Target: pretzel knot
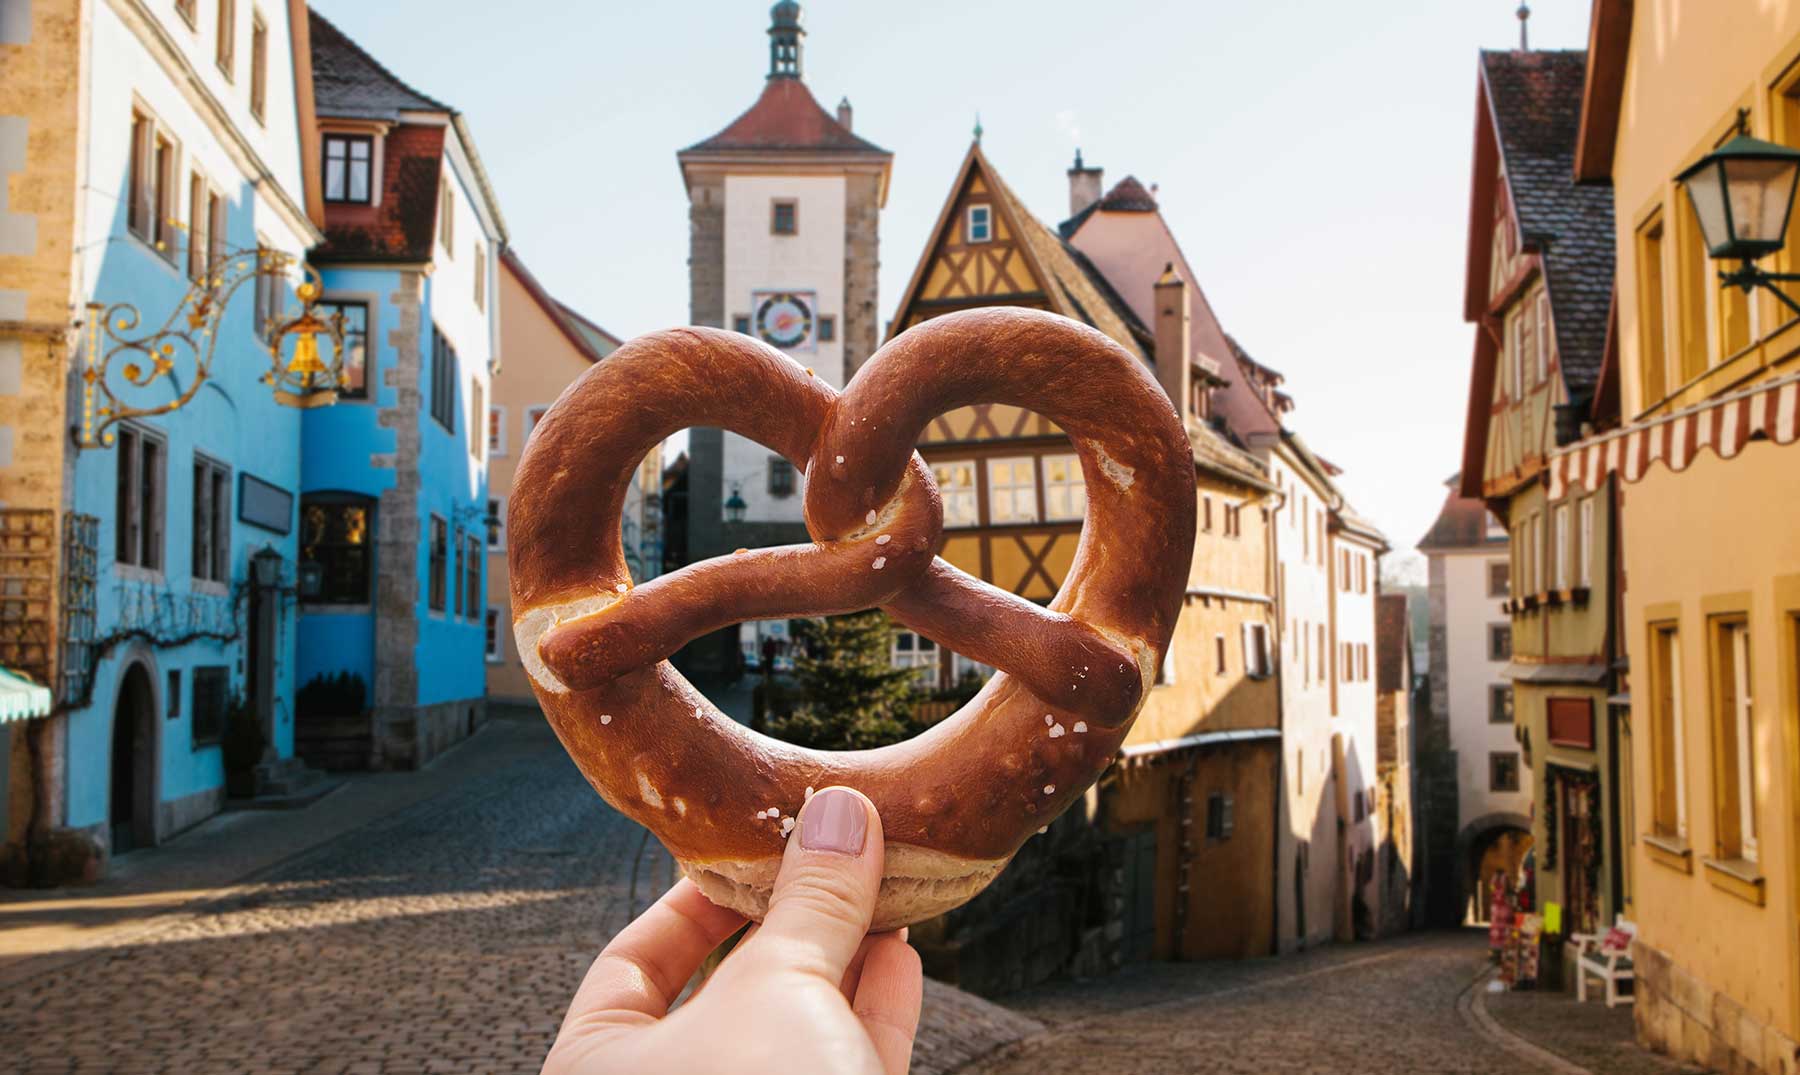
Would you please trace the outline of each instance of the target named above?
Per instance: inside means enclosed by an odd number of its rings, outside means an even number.
[[[1194,531],[1195,497],[1190,444],[1177,416],[1141,363],[1100,333],[1053,315],[1013,308],[943,315],[882,346],[840,394],[777,351],[741,335],[705,329],[679,329],[636,339],[585,372],[541,419],[516,472],[508,523],[515,643],[550,723],[586,777],[612,805],[653,829],[713,899],[759,917],[785,837],[811,788],[844,783],[868,794],[882,814],[889,864],[876,924],[918,920],[961,902],[992,878],[1025,838],[1078,797],[1113,757],[1169,643],[1185,589]],[[1001,670],[968,705],[920,737],[872,752],[807,751],[751,732],[715,711],[666,661],[691,639],[744,621],[834,614],[872,607],[951,650]],[[1087,480],[1088,516],[1064,586],[1046,609],[975,579],[935,556],[944,542],[942,504],[932,473],[912,448],[936,415],[977,403],[1013,404],[1052,419],[1071,437]],[[621,511],[639,459],[676,429],[717,425],[769,446],[804,472],[807,545],[736,551],[632,587],[620,544]]]

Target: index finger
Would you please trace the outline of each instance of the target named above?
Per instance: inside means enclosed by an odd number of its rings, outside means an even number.
[[[591,966],[571,1004],[562,1029],[618,1023],[635,1025],[660,1019],[708,954],[745,923],[745,917],[708,901],[691,881],[683,878],[642,915],[614,937]]]

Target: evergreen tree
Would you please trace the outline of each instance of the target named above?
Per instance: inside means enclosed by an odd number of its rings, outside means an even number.
[[[911,719],[914,671],[891,666],[890,654],[893,627],[884,612],[871,611],[799,622],[796,632],[795,672],[798,688],[796,703],[790,712],[770,716],[769,734],[797,745],[830,750],[867,749],[901,741],[917,730]]]

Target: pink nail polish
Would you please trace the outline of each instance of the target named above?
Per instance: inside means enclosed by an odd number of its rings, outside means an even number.
[[[803,807],[800,828],[801,847],[810,851],[825,851],[857,856],[864,852],[868,823],[865,805],[857,795],[843,788],[827,788],[817,793]]]

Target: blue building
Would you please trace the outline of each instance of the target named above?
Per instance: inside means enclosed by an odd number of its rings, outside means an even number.
[[[298,717],[301,755],[324,768],[415,767],[473,731],[485,715],[488,400],[498,353],[497,254],[507,238],[501,213],[462,115],[404,84],[328,21],[311,15],[311,50],[326,242],[312,253],[324,283],[323,310],[343,313],[349,338],[350,384],[337,405],[306,412],[301,419]]]
[[[296,98],[308,58],[296,5],[228,6],[200,20],[191,4],[85,5],[77,34],[62,5],[19,2],[0,23],[0,162],[0,185],[24,194],[0,218],[0,469],[0,530],[9,581],[0,616],[0,663],[28,672],[55,693],[52,715],[6,728],[5,860],[8,880],[36,883],[99,877],[111,854],[158,843],[222,809],[228,791],[294,793],[310,778],[294,759],[301,412],[278,403],[268,384],[271,318],[294,305],[295,274],[283,279],[256,272],[273,255],[296,267],[322,238],[323,215],[302,148],[312,102]],[[106,363],[121,341],[153,333],[168,319],[186,337]],[[227,301],[190,323],[190,296],[222,290],[217,280],[239,281]],[[100,383],[118,393],[118,403],[88,395]]]

